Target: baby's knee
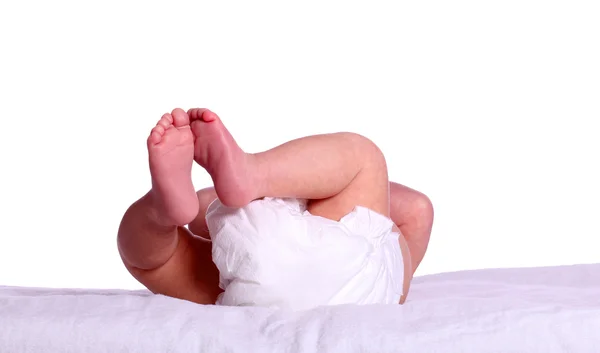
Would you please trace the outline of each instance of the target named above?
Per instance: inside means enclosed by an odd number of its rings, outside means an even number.
[[[385,157],[382,151],[376,143],[367,137],[357,133],[349,132],[341,132],[344,136],[352,141],[353,146],[355,146],[358,154],[366,161],[370,164],[372,164],[387,168],[387,165]]]
[[[411,212],[415,218],[419,219],[423,224],[429,226],[433,223],[434,213],[434,209],[433,204],[429,197],[424,194],[419,192],[417,196],[412,203],[412,208]]]

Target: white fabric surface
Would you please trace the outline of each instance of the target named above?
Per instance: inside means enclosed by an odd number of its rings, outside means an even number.
[[[146,291],[46,289],[0,287],[0,353],[51,352],[318,352],[543,352],[600,352],[600,264],[544,268],[474,271],[415,277],[407,305],[331,306],[295,313],[255,307],[202,306],[166,297],[150,295]]]
[[[398,304],[402,291],[404,269],[402,255],[398,240],[398,234],[393,231],[393,223],[389,218],[363,207],[356,207],[338,222],[310,214],[306,209],[306,200],[267,198],[254,201],[242,208],[228,208],[217,199],[209,206],[206,217],[212,240],[212,258],[220,272],[220,286],[224,291],[219,297],[217,304],[230,306],[249,305],[294,310],[305,310],[324,305],[355,304]]]

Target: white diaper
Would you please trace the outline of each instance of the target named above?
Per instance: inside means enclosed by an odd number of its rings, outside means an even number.
[[[224,291],[219,297],[216,304],[230,306],[245,305],[274,307],[293,310],[303,310],[323,305],[352,304],[379,304],[398,303],[402,292],[404,266],[397,233],[392,230],[393,222],[388,218],[367,208],[358,206],[338,222],[310,214],[306,209],[306,201],[294,199],[267,198],[254,201],[241,209],[229,208],[216,199],[209,207],[206,218],[212,241],[212,258],[220,273],[220,286]]]

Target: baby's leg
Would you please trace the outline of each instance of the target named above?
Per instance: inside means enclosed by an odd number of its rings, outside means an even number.
[[[417,191],[397,183],[392,182],[390,185],[390,214],[393,221],[398,226],[405,238],[408,246],[410,250],[413,272],[414,273],[424,257],[428,246],[433,224],[434,212],[432,204],[427,196]]]
[[[313,200],[310,205],[311,213],[337,220],[349,212],[357,205],[367,207],[389,217],[389,186],[386,162],[381,152],[374,143],[359,135],[351,133],[339,133],[311,136],[290,141],[267,151],[255,154],[244,153],[219,119],[214,113],[203,109],[191,109],[190,114],[192,131],[196,137],[195,144],[195,160],[209,172],[213,180],[216,192],[222,203],[231,207],[241,207],[253,200],[264,197],[293,197]]]
[[[267,151],[256,154],[244,153],[215,114],[205,109],[192,109],[188,113],[192,121],[191,126],[195,137],[195,160],[209,172],[213,180],[216,193],[223,204],[232,207],[241,207],[253,200],[264,197],[296,197],[310,200],[309,211],[313,214],[336,220],[345,215],[358,205],[366,207],[386,216],[390,217],[389,184],[385,158],[377,146],[367,139],[359,135],[351,133],[341,133],[311,136],[293,140]],[[412,272],[409,253],[402,238],[400,242],[405,258],[404,295],[401,302],[405,300]]]
[[[195,219],[188,225],[188,229],[194,234],[201,237],[206,239],[210,239],[210,235],[206,221],[206,213],[209,206],[217,197],[214,187],[208,187],[197,191],[197,197],[199,201],[199,211]]]
[[[180,109],[176,109],[170,114],[165,114],[156,125],[150,134],[147,143],[152,184],[152,189],[127,209],[119,227],[117,239],[119,252],[126,267],[132,275],[153,292],[205,304],[214,303],[220,291],[218,287],[218,270],[212,261],[210,243],[193,235],[183,227],[198,215],[199,203],[192,183],[191,172],[194,155],[194,137],[191,131],[188,114]]]

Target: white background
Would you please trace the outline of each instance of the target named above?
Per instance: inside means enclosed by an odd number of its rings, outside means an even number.
[[[116,233],[123,211],[150,188],[145,139],[160,115],[176,107],[209,107],[220,115],[244,149],[255,152],[303,135],[344,130],[362,133],[380,145],[388,158],[391,179],[425,192],[435,204],[436,216],[430,249],[417,275],[476,268],[560,265],[600,262],[599,186],[600,50],[600,14],[598,1],[390,1],[302,2],[228,1],[155,2],[7,1],[0,4],[0,105],[2,136],[0,140],[0,285],[63,287],[140,288],[123,267],[116,250]],[[209,178],[198,166],[193,177],[197,188],[209,185]]]

